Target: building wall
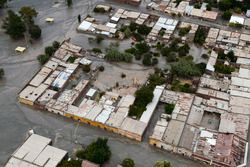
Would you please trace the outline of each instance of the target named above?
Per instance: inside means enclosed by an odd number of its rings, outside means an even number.
[[[21,103],[32,106],[34,105],[34,102],[31,101],[26,99],[22,98],[19,97],[18,99],[20,103]]]

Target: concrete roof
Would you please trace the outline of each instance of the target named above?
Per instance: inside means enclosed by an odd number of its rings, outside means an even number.
[[[165,132],[163,139],[166,143],[172,144],[176,146],[177,146],[181,137],[183,131],[184,125],[185,123],[180,121],[174,120],[172,119],[169,123]]]
[[[51,143],[51,139],[35,134],[32,134],[13,154],[12,156],[6,165],[6,167],[17,167],[15,166],[22,167],[38,167],[36,166],[43,167],[56,167],[66,155],[67,153],[66,151],[53,147],[49,145]]]
[[[38,87],[49,75],[52,71],[52,69],[45,67],[43,67],[30,82],[29,84],[33,86]]]
[[[147,126],[147,124],[143,122],[137,120],[131,119],[133,118],[126,117],[123,122],[120,129],[121,129],[128,132],[133,133],[140,135],[144,135],[143,134]]]
[[[25,87],[19,95],[19,97],[30,101],[35,102],[43,93],[48,87],[48,85],[42,84],[37,87],[29,86]]]

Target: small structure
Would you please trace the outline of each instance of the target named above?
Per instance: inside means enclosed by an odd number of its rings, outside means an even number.
[[[18,46],[15,50],[16,52],[23,53],[26,49],[26,47],[22,47]]]
[[[54,18],[50,17],[46,18],[45,21],[49,23],[53,23],[54,22]]]
[[[240,16],[232,15],[230,19],[229,23],[238,24],[244,25],[245,18],[244,20],[244,18]]]

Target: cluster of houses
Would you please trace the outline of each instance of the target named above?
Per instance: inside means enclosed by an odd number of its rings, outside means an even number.
[[[119,8],[115,13],[111,15],[108,22],[103,23],[99,22],[94,18],[89,16],[84,19],[82,23],[78,26],[78,31],[83,32],[89,33],[100,34],[109,37],[117,37],[117,34],[121,40],[125,36],[118,33],[120,33],[119,31],[121,27],[125,25],[129,25],[132,21],[139,25],[145,25],[151,28],[152,28],[150,33],[148,34],[147,39],[149,41],[154,41],[160,37],[165,41],[167,42],[170,38],[177,26],[178,22],[178,20],[165,18],[166,17],[160,17],[153,15],[152,15],[145,13],[133,11],[130,11]],[[159,35],[160,31],[162,34],[162,36]]]
[[[82,71],[80,66],[92,63],[85,57],[87,53],[83,54],[82,48],[65,41],[46,64],[42,67],[19,94],[19,102],[39,109],[44,110],[77,120],[87,124],[120,134],[129,138],[141,141],[144,133],[149,123],[160,97],[163,87],[159,86],[155,88],[153,101],[147,106],[147,110],[144,112],[139,120],[128,117],[129,107],[133,104],[135,99],[134,95],[129,95],[121,96],[116,93],[107,91],[104,95],[100,95],[101,93],[96,89],[91,86],[91,78],[84,78],[77,76],[78,70]],[[67,61],[71,57],[76,57],[73,63]]]
[[[185,15],[186,16],[190,16],[202,19],[211,21],[215,21],[217,19],[218,13],[219,12],[211,11],[207,10],[207,3],[202,3],[200,8],[195,8],[194,5],[190,5],[190,1],[182,1],[178,3],[177,1],[173,0],[163,0],[159,2],[150,2],[147,6],[148,9],[150,9],[162,12],[169,14],[179,15],[181,16]]]
[[[247,164],[248,145],[247,138],[248,134],[249,120],[250,111],[249,113],[248,87],[246,83],[250,81],[249,78],[250,71],[249,66],[243,66],[240,67],[239,72],[232,74],[232,78],[219,78],[205,74],[201,77],[199,86],[197,92],[194,94],[175,92],[168,90],[164,90],[160,100],[163,103],[174,104],[174,109],[172,114],[162,114],[155,126],[153,133],[150,137],[149,143],[154,146],[202,161],[214,166],[220,167],[243,166]]]

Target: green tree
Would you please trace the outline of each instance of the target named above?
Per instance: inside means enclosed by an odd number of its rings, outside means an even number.
[[[172,114],[173,110],[174,110],[175,106],[174,104],[169,104],[168,102],[165,106],[165,113],[168,114]]]
[[[34,21],[33,20],[34,17],[37,17],[38,13],[35,9],[28,6],[25,6],[21,8],[19,12],[21,16],[25,22],[25,23],[29,24],[33,24]]]
[[[128,62],[132,62],[133,55],[129,53],[125,52],[125,53],[118,52],[120,51],[115,48],[112,48],[108,50],[105,56],[105,59],[109,61],[122,62],[120,61]]]
[[[84,151],[84,154],[77,158],[79,158],[86,159],[90,161],[98,164],[102,164],[106,161],[110,159],[111,155],[111,152],[109,146],[107,145],[108,139],[104,138],[98,138],[98,139],[89,145],[87,147]]]
[[[51,56],[42,54],[37,57],[37,58],[41,65],[44,65],[49,59],[50,57]]]
[[[5,73],[3,68],[0,68],[0,79],[3,78],[3,77]]]
[[[150,48],[150,46],[145,42],[140,42],[135,44],[135,48],[138,50],[138,54],[141,54],[149,52]]]
[[[72,0],[66,0],[67,6],[70,7],[72,6],[73,2]]]
[[[45,48],[45,54],[49,56],[52,56],[54,54],[55,50],[53,47],[54,46],[48,46],[46,47]]]
[[[179,76],[177,77],[189,78],[195,76],[199,76],[201,75],[201,71],[200,70],[192,61],[183,59],[180,59],[178,62],[171,64],[171,70],[172,74]]]
[[[232,12],[229,10],[227,10],[223,12],[222,17],[223,20],[230,20],[231,16],[232,16]]]
[[[100,44],[104,39],[102,35],[98,35],[97,34],[96,39],[97,44]]]
[[[171,163],[165,160],[166,161],[161,161],[155,162],[157,163],[153,166],[155,167],[172,167]]]
[[[56,41],[55,40],[52,44],[52,45],[54,49],[55,50],[59,49],[60,45],[60,42]]]
[[[123,160],[121,164],[122,167],[135,167],[135,164],[133,160],[129,158],[127,158]]]
[[[42,31],[38,25],[35,25],[33,24],[29,26],[29,33],[31,37],[31,38],[35,39],[39,39],[41,36]]]
[[[143,63],[143,65],[147,66],[151,66],[152,64],[152,57],[150,53],[148,53],[144,55],[142,63]]]
[[[5,32],[9,35],[10,35],[11,38],[16,39],[22,38],[24,36],[24,32],[26,31],[25,25],[20,16],[19,16],[12,11],[10,10],[8,11],[8,15],[4,20],[3,27],[6,31]]]
[[[138,30],[137,28],[138,33],[140,33],[142,35],[148,35],[150,32],[152,28],[148,27],[147,26],[143,24],[143,25],[138,26]]]
[[[178,53],[180,57],[185,56],[189,53],[190,48],[188,44],[186,42],[183,46],[179,47],[178,52]]]
[[[224,11],[232,8],[233,2],[232,4],[232,0],[220,0],[218,6],[220,10]]]
[[[202,44],[204,43],[207,36],[207,34],[208,32],[206,27],[199,26],[195,34],[194,41],[194,43],[196,43],[200,45],[204,45]]]

